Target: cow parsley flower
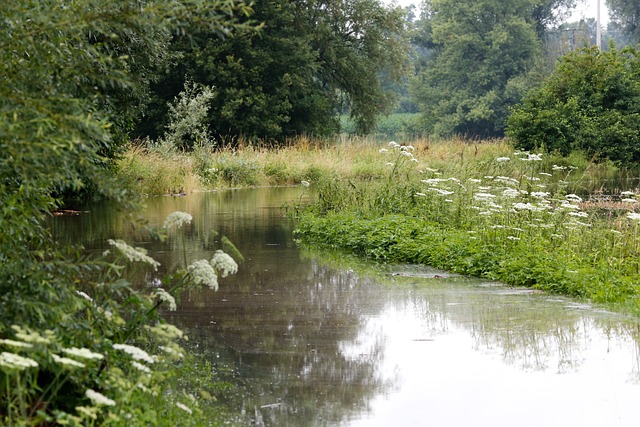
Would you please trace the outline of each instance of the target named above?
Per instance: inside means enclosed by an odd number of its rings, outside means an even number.
[[[496,161],[499,162],[506,162],[510,161],[510,158],[508,157],[500,157],[496,158]]]
[[[578,211],[580,212],[569,212],[568,215],[577,217],[581,217],[585,218],[589,216],[588,215],[586,212]]]
[[[193,218],[190,214],[180,211],[176,211],[169,214],[166,218],[163,225],[164,228],[180,228],[184,225],[190,224]]]
[[[220,272],[221,277],[226,277],[230,274],[234,274],[237,272],[238,266],[234,259],[231,256],[220,250],[217,250],[213,257],[211,261],[211,265],[216,271]]]
[[[147,352],[135,346],[130,345],[126,344],[113,344],[113,349],[120,350],[130,355],[135,360],[141,360],[148,363],[154,363],[155,361]]]
[[[82,291],[77,291],[76,289],[75,294],[79,296],[90,302],[93,302],[93,300],[89,295]]]
[[[77,368],[84,368],[86,365],[83,363],[70,358],[64,357],[59,356],[55,354],[52,354],[52,359],[57,363],[66,367]]]
[[[218,290],[218,283],[216,271],[208,261],[204,260],[197,260],[187,267],[187,270],[191,280],[197,286],[204,285],[214,290]]]
[[[192,410],[190,408],[183,404],[179,402],[176,402],[175,405],[180,409],[188,413],[188,414],[192,414]]]
[[[0,344],[17,349],[31,348],[34,346],[31,344],[26,342],[13,340],[9,339],[0,339]]]
[[[530,192],[531,196],[538,199],[543,199],[550,196],[550,193],[548,192]]]
[[[32,367],[36,367],[39,365],[35,360],[12,353],[8,352],[2,352],[0,355],[0,366],[10,370],[21,371]]]
[[[146,254],[148,252],[143,248],[135,248],[129,245],[124,241],[119,239],[117,240],[109,239],[108,242],[111,245],[117,248],[122,255],[130,262],[139,262],[144,263],[150,265],[156,269],[161,264]]]
[[[582,198],[579,196],[575,194],[569,194],[564,197],[569,201],[576,202],[582,202]]]
[[[157,296],[158,297],[160,301],[168,303],[169,307],[169,311],[176,311],[177,307],[177,305],[175,299],[170,293],[165,290],[161,288],[159,288],[155,290],[156,297]]]
[[[502,194],[503,196],[511,198],[515,198],[520,196],[520,192],[517,190],[512,188],[508,188],[504,190]]]
[[[145,365],[134,360],[134,361],[131,362],[131,365],[138,370],[145,373],[150,374],[151,372],[151,370]]]
[[[102,354],[93,352],[86,348],[79,348],[74,347],[70,348],[66,348],[61,350],[68,355],[73,356],[84,359],[91,360],[101,360],[105,357]]]
[[[44,336],[37,331],[32,331],[28,329],[22,327],[18,325],[12,325],[11,327],[15,332],[15,337],[27,343],[38,344],[49,344],[55,340],[55,333],[50,330],[44,330]]]
[[[311,185],[310,184],[308,181],[304,180],[302,180],[301,183],[302,186],[306,188],[307,188]]]
[[[117,403],[113,400],[108,398],[102,394],[91,389],[86,389],[85,396],[91,400],[93,404],[100,406],[113,406]]]

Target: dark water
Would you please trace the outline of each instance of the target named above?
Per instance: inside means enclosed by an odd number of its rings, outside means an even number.
[[[640,426],[640,324],[635,320],[564,299],[501,286],[470,278],[450,277],[423,267],[401,266],[382,268],[358,265],[347,259],[299,249],[292,239],[293,224],[286,219],[281,205],[301,200],[301,188],[241,190],[149,199],[144,215],[151,225],[160,225],[166,215],[178,209],[193,214],[194,221],[187,233],[188,259],[210,258],[224,234],[230,238],[246,258],[236,276],[221,279],[219,292],[205,290],[185,295],[176,312],[166,315],[189,333],[192,344],[222,366],[232,366],[238,379],[251,391],[245,399],[245,412],[254,418],[256,425],[283,426]],[[54,231],[70,241],[85,241],[90,250],[103,250],[106,238],[120,237],[147,248],[167,269],[180,264],[182,258],[178,239],[165,244],[154,243],[129,225],[127,216],[104,207],[94,207],[91,212],[69,218],[55,218]]]

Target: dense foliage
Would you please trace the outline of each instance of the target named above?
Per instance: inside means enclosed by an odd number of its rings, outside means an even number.
[[[635,0],[605,0],[609,10],[611,21],[609,25],[611,31],[620,32],[623,40],[626,44],[634,44],[640,42],[640,3]]]
[[[441,162],[435,157],[421,158],[424,146],[401,146],[392,142],[390,147],[380,150],[380,161],[390,164],[387,179],[363,183],[327,179],[318,183],[318,202],[300,213],[297,237],[303,242],[314,246],[323,245],[382,262],[418,263],[459,273],[496,280],[510,285],[531,287],[603,303],[624,304],[638,313],[640,300],[638,251],[640,247],[638,231],[640,215],[633,210],[639,196],[632,191],[623,192],[619,201],[608,205],[589,204],[568,187],[580,178],[574,167],[562,159],[504,149],[499,157],[461,155],[458,161]]]
[[[148,119],[138,127],[140,134],[156,137],[167,123],[166,106],[182,89],[187,78],[212,89],[212,96],[207,124],[211,137],[223,142],[243,137],[282,142],[285,138],[297,135],[334,135],[339,129],[338,114],[345,109],[354,119],[360,132],[371,131],[377,115],[392,109],[392,93],[383,89],[382,80],[398,80],[406,66],[405,17],[402,8],[386,8],[376,0],[350,0],[346,1],[318,0],[301,2],[285,0],[256,2],[251,20],[263,24],[259,32],[247,33],[221,41],[207,31],[196,33],[192,38],[176,37],[170,47],[180,60],[171,66],[154,90],[155,100],[148,112]]]
[[[508,134],[519,147],[527,150],[544,149],[565,154],[578,150],[600,159],[610,159],[618,163],[632,164],[640,160],[640,134],[638,124],[640,120],[640,58],[637,49],[628,47],[618,52],[614,47],[609,51],[600,51],[596,48],[585,49],[573,52],[562,59],[556,70],[539,89],[529,94],[521,105],[516,107],[508,122]]]
[[[162,402],[175,370],[175,356],[159,354],[153,375],[146,375],[146,368],[132,369],[131,359],[115,346],[146,341],[148,351],[160,352],[160,347],[173,346],[182,333],[150,323],[151,329],[143,328],[147,321],[157,322],[155,312],[165,296],[143,294],[122,278],[123,270],[132,261],[150,262],[143,251],[118,244],[107,259],[88,260],[76,250],[60,248],[50,237],[44,221],[61,203],[54,195],[66,188],[77,190],[91,186],[93,191],[132,208],[134,198],[113,181],[105,168],[131,122],[136,105],[143,99],[150,69],[165,57],[168,37],[198,24],[212,33],[233,31],[233,14],[250,12],[246,5],[229,1],[214,2],[195,0],[174,1],[84,0],[75,1],[37,0],[6,3],[0,10],[0,162],[0,304],[0,425],[41,425],[58,421],[73,425],[106,424],[131,424],[127,417],[139,417],[140,425],[161,424],[163,413],[169,425],[175,425],[175,406],[165,407]]]
[[[414,40],[417,45],[428,50],[429,54],[411,85],[411,91],[423,117],[424,131],[429,134],[445,135],[460,134],[478,137],[497,136],[503,133],[505,121],[509,113],[509,107],[518,101],[527,87],[522,81],[529,71],[537,67],[542,53],[542,42],[545,30],[557,21],[560,15],[573,5],[574,1],[550,1],[541,3],[527,0],[514,0],[504,1],[488,0],[468,2],[445,0],[435,0],[427,3]]]

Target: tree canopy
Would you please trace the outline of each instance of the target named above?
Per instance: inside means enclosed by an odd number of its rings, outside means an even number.
[[[611,20],[609,24],[612,31],[621,32],[624,40],[627,44],[640,43],[640,3],[636,0],[605,0],[608,7]]]
[[[519,100],[527,86],[521,79],[538,64],[542,54],[542,38],[546,29],[557,22],[575,2],[574,0],[553,0],[542,2],[527,0],[487,0],[473,1],[433,0],[426,3],[414,42],[429,50],[429,58],[419,67],[416,78],[412,81],[411,90],[414,99],[422,114],[425,133],[441,135],[461,134],[479,137],[502,136],[505,121],[509,113],[509,107]]]
[[[555,71],[540,88],[530,93],[514,111],[508,122],[507,133],[519,147],[527,150],[544,149],[566,155],[575,150],[584,152],[591,157],[609,159],[621,164],[630,164],[640,161],[640,133],[637,126],[640,121],[640,52],[629,46],[618,52],[613,46],[609,51],[601,51],[594,47],[576,51],[562,58]]]
[[[392,109],[391,94],[383,89],[383,79],[397,80],[403,73],[406,66],[405,12],[400,8],[388,8],[375,0],[257,1],[251,19],[264,25],[258,33],[247,33],[220,41],[208,32],[201,32],[189,39],[177,37],[173,40],[172,49],[180,58],[155,87],[155,99],[146,122],[139,128],[141,133],[156,136],[162,131],[157,125],[164,126],[167,103],[180,93],[187,78],[213,89],[208,123],[211,134],[219,139],[241,136],[277,140],[300,134],[331,135],[338,131],[338,113],[348,111],[355,119],[361,132],[371,130],[377,115]]]

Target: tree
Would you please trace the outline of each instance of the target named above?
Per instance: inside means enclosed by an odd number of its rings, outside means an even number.
[[[390,109],[393,105],[381,83],[382,78],[397,80],[402,74],[405,66],[404,11],[400,8],[387,9],[376,0],[317,0],[302,1],[280,0],[256,2],[251,19],[264,24],[259,33],[245,34],[220,41],[204,31],[190,40],[174,39],[173,48],[183,59],[172,67],[156,88],[156,97],[148,118],[139,128],[141,133],[157,137],[163,129],[153,128],[153,123],[166,124],[166,106],[179,92],[188,78],[213,89],[209,122],[210,132],[219,140],[234,139],[240,136],[276,141],[300,134],[331,135],[338,131],[337,113],[346,108],[355,119],[362,133],[373,127],[377,115]]]
[[[609,29],[614,32],[621,32],[625,42],[628,44],[640,43],[640,2],[633,0],[606,0],[610,16],[610,20]]]
[[[506,1],[486,0],[467,2],[444,0],[432,0],[430,15],[430,40],[435,50],[434,57],[412,82],[411,91],[422,113],[426,132],[442,135],[449,135],[454,133],[484,137],[500,135],[508,112],[508,106],[505,102],[505,92],[511,80],[526,73],[540,53],[541,46],[536,34],[531,14],[532,4],[529,0],[510,0]]]
[[[29,364],[16,367],[7,357],[16,357],[3,338],[0,362],[0,425],[40,425],[57,423],[66,411],[88,402],[89,387],[107,386],[99,364],[77,375],[67,372],[43,346],[45,342],[56,349],[81,347],[105,349],[122,337],[124,325],[114,320],[132,319],[135,309],[148,307],[148,300],[121,279],[102,283],[96,278],[106,262],[90,261],[73,249],[60,248],[49,234],[46,219],[61,203],[53,194],[61,188],[80,189],[92,184],[95,191],[131,208],[135,198],[113,181],[104,166],[117,145],[113,123],[122,130],[143,95],[149,68],[165,55],[167,37],[197,24],[204,26],[212,34],[234,30],[233,15],[251,11],[246,5],[232,1],[184,0],[141,0],[26,0],[4,4],[0,11],[0,189],[0,336],[39,337],[36,345],[22,343],[47,363],[39,365],[31,359]],[[88,302],[79,292],[91,284],[100,298]],[[105,270],[120,275],[122,267],[113,262]],[[31,369],[21,387],[19,376],[26,365]],[[108,425],[103,418],[94,423]],[[85,424],[77,420],[73,425]]]
[[[629,46],[618,52],[612,44],[609,51],[601,51],[597,48],[586,48],[573,52],[562,59],[555,71],[538,90],[532,92],[514,110],[507,123],[507,135],[512,138],[517,147],[527,150],[541,149],[566,155],[575,150],[583,151],[589,156],[601,159],[609,159],[622,164],[634,164],[640,160],[640,131],[638,125],[640,121],[640,53]]]

